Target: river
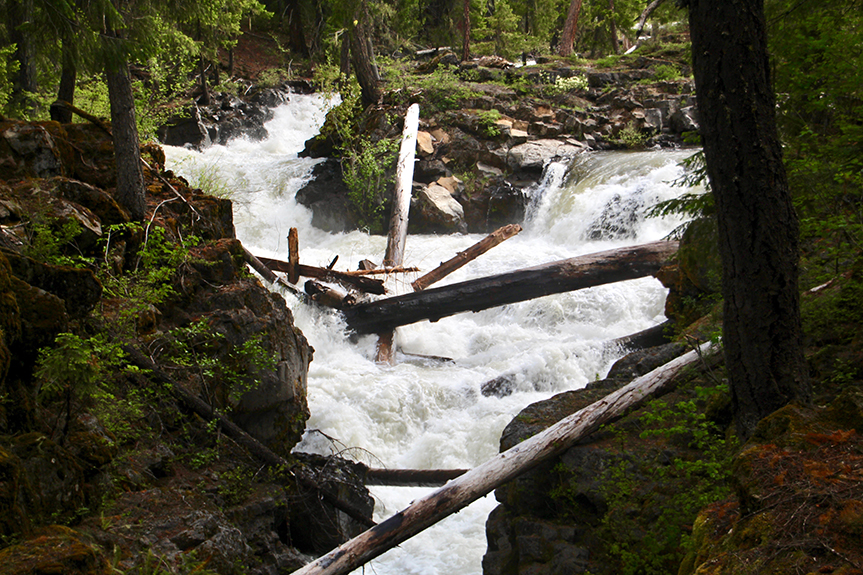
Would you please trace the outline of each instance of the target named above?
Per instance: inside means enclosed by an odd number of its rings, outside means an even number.
[[[340,317],[304,304],[290,294],[285,296],[298,325],[315,349],[308,380],[311,417],[299,450],[354,458],[380,468],[471,468],[497,454],[501,430],[523,407],[562,391],[583,387],[589,381],[603,377],[622,351],[606,343],[664,321],[665,288],[651,277],[533,300],[397,329],[397,365],[385,367],[374,362],[375,337],[367,336],[351,342]],[[531,192],[531,206],[523,231],[445,279],[440,285],[614,248],[661,239],[681,222],[677,219],[645,219],[645,208],[684,191],[669,184],[683,173],[678,163],[692,151],[588,152],[569,165],[550,165],[543,183]],[[168,167],[198,185],[205,184],[228,193],[233,202],[237,237],[255,255],[287,259],[286,236],[290,227],[299,228],[300,262],[325,267],[338,254],[338,269],[356,269],[360,260],[382,261],[386,238],[358,232],[330,234],[311,227],[311,213],[293,199],[317,161],[296,156],[322,123],[327,101],[319,95],[292,95],[267,126],[271,137],[259,143],[240,139],[199,152],[167,147]],[[485,547],[484,519],[496,504],[491,494],[375,560],[369,573],[380,575],[479,575]],[[408,235],[404,264],[427,271],[484,237],[478,235]],[[378,521],[398,511],[429,490],[419,488],[372,488]],[[480,385],[503,374],[511,375],[514,391],[506,397],[483,396]],[[387,287],[397,293],[407,292],[418,274],[390,280]],[[452,358],[443,362],[416,355]]]

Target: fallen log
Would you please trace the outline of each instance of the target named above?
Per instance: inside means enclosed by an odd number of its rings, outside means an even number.
[[[271,270],[290,274],[294,270],[298,276],[303,276],[340,284],[348,288],[354,288],[363,292],[381,295],[386,293],[383,281],[360,275],[354,275],[343,272],[301,264],[292,265],[281,260],[257,256],[258,260]]]
[[[603,425],[623,416],[627,411],[644,403],[646,399],[671,387],[674,377],[689,365],[697,361],[713,345],[708,343],[633,381],[629,384],[493,458],[448,483],[443,487],[415,501],[408,507],[295,572],[295,575],[340,575],[351,571],[478,499],[501,485],[531,469],[545,460],[562,452]]]
[[[428,470],[402,469],[366,468],[363,478],[366,485],[398,486],[439,487],[448,481],[460,476],[469,471],[465,469],[434,469]]]
[[[438,267],[411,283],[414,291],[420,291],[450,274],[499,244],[522,231],[521,225],[515,224],[509,224],[498,229],[479,242],[445,262],[441,263]]]
[[[356,305],[343,310],[348,326],[359,334],[384,333],[398,326],[425,320],[436,321],[444,317],[468,311],[476,311],[532,299],[543,296],[653,275],[676,253],[678,242],[659,241],[651,243],[601,252],[501,274]]]
[[[295,295],[302,295],[302,293],[295,287],[278,276],[262,262],[244,247],[243,248],[245,261],[267,281],[272,284],[277,284],[285,288]]]
[[[383,263],[384,267],[401,266],[403,262],[406,243],[417,137],[419,114],[419,104],[412,104],[408,109],[405,117],[401,145],[396,170],[396,182],[386,250]],[[394,355],[394,329],[380,331],[376,349],[376,363],[393,363]]]
[[[312,280],[308,280],[304,285],[305,292],[312,300],[321,305],[332,308],[338,309],[342,309],[355,303],[357,299],[351,294],[345,294],[333,288],[321,284]]]

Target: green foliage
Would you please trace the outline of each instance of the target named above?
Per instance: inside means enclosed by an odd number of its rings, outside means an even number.
[[[238,404],[243,395],[258,383],[258,374],[264,370],[275,370],[275,359],[263,346],[262,337],[258,335],[238,345],[231,344],[222,332],[214,331],[207,320],[198,320],[186,326],[173,329],[151,345],[156,349],[155,356],[162,362],[173,366],[174,370],[195,378],[200,384],[214,405],[223,405],[229,410]]]
[[[350,150],[342,150],[342,164],[344,181],[350,190],[348,196],[352,206],[357,213],[360,226],[368,228],[371,233],[381,233],[384,228],[382,219],[384,194],[393,182],[391,171],[397,158],[398,143],[396,140],[384,139],[374,142],[366,138],[360,138],[356,147]]]
[[[677,66],[664,64],[655,67],[653,81],[668,81],[675,80],[681,77],[681,72]]]
[[[479,122],[482,130],[487,137],[493,138],[498,136],[501,134],[501,130],[497,123],[501,118],[502,116],[499,111],[495,109],[492,109],[479,112]]]
[[[646,213],[646,217],[666,217],[674,215],[682,216],[689,220],[704,217],[711,217],[715,212],[715,206],[713,194],[709,191],[709,183],[703,151],[700,150],[679,163],[684,167],[684,175],[672,183],[676,186],[690,188],[704,187],[706,191],[701,193],[693,192],[688,192],[674,198],[660,202],[648,209]],[[689,223],[685,223],[669,233],[668,238],[680,239]]]
[[[638,419],[641,440],[659,441],[659,448],[652,451],[652,457],[638,461],[623,459],[604,473],[603,484],[608,506],[600,530],[606,540],[609,554],[619,562],[620,572],[625,575],[662,575],[677,567],[688,542],[688,528],[703,507],[730,495],[731,458],[735,447],[705,414],[705,409],[712,403],[725,400],[728,394],[727,385],[705,388],[697,387],[692,399],[671,404],[663,400],[650,401]],[[622,446],[629,445],[626,431],[617,430]],[[663,445],[675,446],[664,450]],[[632,448],[623,447],[623,453]]]
[[[108,340],[107,334],[101,334],[85,339],[70,333],[61,333],[56,336],[54,348],[40,348],[35,374],[40,382],[38,397],[43,401],[49,401],[73,393],[81,397],[89,397],[96,389],[97,385],[105,380],[108,374],[122,364],[124,355],[118,343]]]
[[[135,331],[136,320],[141,314],[166,301],[175,293],[172,283],[175,274],[179,273],[190,260],[189,247],[196,245],[199,240],[194,236],[184,238],[180,244],[169,241],[165,229],[157,226],[148,226],[145,231],[145,240],[137,255],[137,260],[132,270],[127,273],[115,273],[106,267],[99,268],[98,276],[102,284],[104,297],[122,300],[123,304],[117,311],[117,316],[113,318],[113,327],[119,337],[130,337]],[[109,227],[106,240],[106,252],[110,247],[113,236],[141,230],[139,224],[133,223]]]
[[[520,17],[513,12],[512,8],[507,0],[497,0],[494,5],[494,12],[488,16],[484,8],[477,12],[475,16],[471,13],[471,21],[477,23],[473,26],[472,35],[474,39],[472,46],[479,54],[494,54],[510,59],[517,57],[529,45],[526,35],[519,31]]]
[[[13,86],[12,80],[18,69],[19,63],[11,58],[15,51],[15,45],[0,48],[0,110],[3,110],[10,99]]]
[[[619,143],[627,148],[638,148],[642,147],[648,138],[647,134],[641,132],[631,121],[618,133],[617,138],[618,143]]]
[[[84,263],[84,258],[76,253],[75,240],[83,230],[81,225],[75,218],[69,218],[64,221],[51,219],[43,212],[38,211],[32,214],[27,230],[27,241],[22,247],[23,254],[39,261],[55,265],[80,266]],[[74,255],[69,255],[71,251]]]
[[[254,478],[252,471],[244,467],[238,467],[220,473],[220,481],[218,490],[219,494],[224,500],[225,506],[231,506],[239,504],[251,494],[252,486],[252,482]]]

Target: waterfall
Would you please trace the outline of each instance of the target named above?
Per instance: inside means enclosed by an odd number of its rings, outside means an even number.
[[[398,328],[396,366],[382,366],[374,363],[375,337],[365,336],[350,342],[339,315],[310,307],[287,294],[297,324],[316,350],[309,374],[309,402],[311,413],[306,435],[297,449],[358,459],[378,468],[470,468],[497,454],[501,430],[523,407],[561,391],[580,388],[590,381],[602,377],[621,353],[604,342],[663,322],[666,290],[651,277],[537,299],[481,312]],[[681,222],[672,219],[645,219],[644,208],[683,192],[669,184],[683,173],[678,163],[692,152],[651,151],[586,153],[569,165],[550,165],[541,184],[530,191],[531,203],[524,231],[452,274],[441,283],[461,281],[603,250],[661,239]],[[316,160],[296,157],[303,145],[321,126],[328,101],[320,96],[292,95],[267,126],[270,138],[262,142],[239,140],[199,152],[166,147],[169,167],[195,183],[225,191],[234,201],[236,235],[254,254],[285,259],[288,228],[299,228],[300,262],[324,267],[338,254],[338,269],[355,269],[362,258],[381,262],[386,238],[357,232],[330,234],[311,227],[311,213],[294,200],[294,194],[309,178]],[[479,575],[485,547],[484,518],[496,504],[491,494],[372,562],[377,575],[402,574],[447,575]],[[478,235],[408,236],[404,263],[428,271],[483,237]],[[389,517],[429,490],[419,488],[373,488],[377,520]],[[482,395],[481,384],[505,374],[512,393],[503,397]],[[391,279],[387,286],[394,293],[406,293],[416,275]],[[449,363],[412,354],[453,358]]]

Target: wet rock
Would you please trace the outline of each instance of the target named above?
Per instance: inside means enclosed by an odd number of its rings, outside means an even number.
[[[507,162],[511,169],[518,171],[541,171],[549,162],[571,158],[581,151],[580,147],[556,140],[545,139],[527,142],[516,146],[509,150]]]
[[[416,197],[412,198],[410,222],[417,224],[415,231],[426,232],[439,232],[448,233],[465,231],[467,227],[464,218],[464,210],[459,202],[454,199],[450,191],[441,185],[431,184],[420,189]]]
[[[342,180],[342,171],[340,162],[334,159],[329,159],[316,165],[313,170],[312,180],[297,192],[296,201],[312,210],[312,224],[322,230],[335,233],[349,230],[351,218],[348,197],[349,190]]]

